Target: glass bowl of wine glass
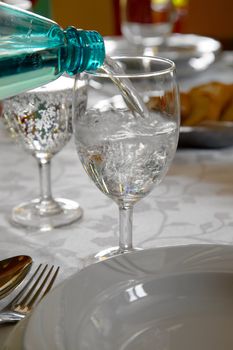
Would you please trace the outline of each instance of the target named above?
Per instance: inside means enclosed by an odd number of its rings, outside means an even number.
[[[41,87],[18,95],[3,101],[3,115],[6,121],[6,124],[15,140],[22,145],[24,150],[35,158],[37,162],[39,170],[40,188],[40,197],[18,205],[12,210],[11,221],[16,224],[26,227],[33,227],[43,231],[69,224],[79,219],[82,215],[82,210],[79,205],[75,201],[64,198],[53,198],[51,187],[51,161],[54,155],[61,151],[64,146],[69,142],[73,131],[72,126],[72,92],[74,84],[74,79],[64,75],[55,81]]]
[[[176,151],[179,132],[180,111],[178,90],[174,63],[167,59],[143,56],[139,57],[122,57],[108,58],[98,71],[91,73],[83,73],[77,77],[74,90],[73,115],[75,141],[79,157],[86,172],[98,188],[119,206],[119,245],[98,253],[97,257],[101,259],[134,250],[132,239],[132,224],[133,208],[136,203],[151,192],[163,179],[170,166]]]

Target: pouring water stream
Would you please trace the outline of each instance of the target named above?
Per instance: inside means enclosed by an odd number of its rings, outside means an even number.
[[[104,63],[101,68],[102,71],[108,75],[108,76],[117,87],[119,90],[125,102],[129,109],[134,115],[136,114],[143,118],[147,117],[149,114],[148,110],[142,99],[137,91],[134,87],[129,78],[124,77],[125,73],[119,62],[107,56]]]

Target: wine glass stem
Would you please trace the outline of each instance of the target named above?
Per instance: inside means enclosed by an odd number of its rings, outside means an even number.
[[[40,197],[42,201],[50,201],[52,200],[51,185],[51,161],[47,159],[38,159],[39,170],[40,186]]]
[[[133,249],[132,242],[132,226],[133,210],[133,206],[127,207],[122,206],[124,207],[119,207],[119,234],[119,249],[124,252],[124,251],[128,251]]]

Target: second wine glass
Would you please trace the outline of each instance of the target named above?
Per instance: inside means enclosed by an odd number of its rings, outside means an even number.
[[[174,63],[166,59],[142,56],[144,57],[119,57],[115,59],[126,72],[121,74],[111,61],[110,67],[106,61],[104,67],[93,73],[83,73],[76,79],[74,101],[74,131],[77,150],[82,164],[87,173],[101,191],[116,202],[119,208],[119,246],[111,248],[97,254],[99,259],[134,250],[132,239],[132,220],[134,204],[149,193],[164,177],[176,152],[179,130],[179,98]],[[116,68],[117,73],[113,71],[111,67]]]
[[[120,0],[121,16],[121,30],[124,36],[128,41],[129,43],[134,45],[143,52],[143,49],[147,47],[156,47],[162,45],[166,45],[166,40],[171,34],[177,16],[175,8],[172,0],[142,0],[138,1],[132,0]]]
[[[5,100],[3,104],[3,114],[13,137],[22,144],[24,149],[36,158],[39,168],[40,190],[40,194],[39,198],[20,204],[13,209],[11,219],[14,223],[19,224],[25,227],[33,227],[42,230],[47,230],[72,223],[82,216],[82,210],[77,202],[68,199],[60,198],[53,199],[51,188],[51,158],[62,149],[70,139],[72,134],[72,91],[74,83],[74,78],[63,76],[55,81],[41,87]]]

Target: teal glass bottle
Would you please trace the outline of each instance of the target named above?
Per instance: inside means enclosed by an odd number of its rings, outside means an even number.
[[[43,85],[57,78],[66,72],[71,75],[84,71],[95,70],[101,66],[105,57],[105,51],[103,39],[99,33],[95,31],[85,31],[70,27],[64,30],[56,23],[42,16],[7,5],[0,2],[0,100]]]

